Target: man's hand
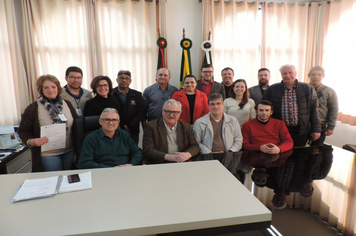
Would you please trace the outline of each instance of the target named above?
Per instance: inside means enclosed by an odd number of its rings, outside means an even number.
[[[176,152],[173,154],[166,154],[164,158],[166,160],[173,162],[184,162],[190,158],[191,156],[192,155],[188,152]]]
[[[131,164],[123,164],[125,165],[120,165],[114,167],[121,167],[134,166]]]
[[[313,141],[315,141],[319,139],[320,137],[320,133],[314,132],[310,134],[312,142]]]
[[[333,130],[326,130],[325,133],[326,136],[329,136],[333,134]]]
[[[188,152],[177,152],[173,154],[178,155],[177,160],[177,162],[184,162],[188,160],[190,158],[191,158],[192,155]]]
[[[280,151],[279,147],[271,143],[269,143],[267,144],[261,145],[260,148],[261,152],[263,152],[269,154],[276,154],[280,153]]]

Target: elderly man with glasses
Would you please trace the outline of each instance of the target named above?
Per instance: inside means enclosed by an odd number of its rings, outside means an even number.
[[[162,118],[151,121],[146,124],[143,137],[143,152],[146,159],[147,163],[181,162],[185,162],[195,155],[199,154],[200,150],[199,146],[195,139],[191,126],[185,122],[179,121],[181,110],[181,104],[177,101],[173,99],[169,99],[163,104],[162,113]]]
[[[83,143],[82,151],[79,159],[78,166],[83,169],[94,168],[116,167],[131,166],[139,164],[142,159],[142,151],[130,137],[130,134],[123,130],[118,128],[120,121],[119,115],[116,109],[112,108],[105,108],[101,114],[99,122],[101,126],[101,128],[88,134]]]

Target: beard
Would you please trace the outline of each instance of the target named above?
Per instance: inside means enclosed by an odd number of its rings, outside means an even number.
[[[259,82],[259,86],[263,87],[268,85],[269,82],[265,79],[261,79]]]

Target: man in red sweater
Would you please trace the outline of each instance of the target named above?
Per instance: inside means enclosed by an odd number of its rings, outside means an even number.
[[[273,105],[270,101],[266,100],[262,100],[255,105],[256,114],[257,118],[251,120],[247,122],[242,126],[243,144],[243,150],[259,150],[265,153],[272,154],[276,154],[290,150],[293,146],[293,141],[284,122],[273,118],[270,118],[273,112]]]

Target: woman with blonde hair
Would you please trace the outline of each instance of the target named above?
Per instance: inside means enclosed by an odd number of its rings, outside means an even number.
[[[37,90],[40,95],[38,99],[27,107],[22,115],[22,117],[18,132],[22,142],[31,148],[32,160],[32,172],[67,170],[71,169],[72,161],[74,155],[74,151],[71,134],[71,130],[74,119],[79,118],[75,110],[69,101],[63,99],[59,96],[63,90],[58,79],[52,75],[43,75],[38,78],[36,84]],[[41,126],[64,123],[66,135],[65,147],[53,150],[48,150],[42,151],[41,146],[45,144],[50,140],[45,136],[41,137]]]

